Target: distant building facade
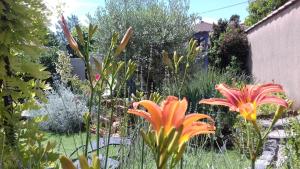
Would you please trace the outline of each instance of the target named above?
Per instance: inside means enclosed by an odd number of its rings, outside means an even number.
[[[194,34],[194,39],[196,39],[197,40],[199,45],[201,45],[202,49],[202,54],[201,56],[197,58],[198,63],[199,62],[203,61],[203,68],[206,69],[207,69],[208,65],[208,58],[207,53],[210,42],[209,39],[209,35],[213,30],[213,24],[208,23],[203,21],[201,21],[195,25],[194,29],[195,33]]]

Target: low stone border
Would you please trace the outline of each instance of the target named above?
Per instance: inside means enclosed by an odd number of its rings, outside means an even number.
[[[256,162],[255,168],[258,169],[267,169],[267,167],[271,165],[275,160],[279,160],[280,161],[276,162],[276,167],[280,167],[284,161],[284,145],[280,144],[283,140],[283,142],[287,140],[290,136],[285,132],[284,128],[289,125],[289,123],[292,118],[283,118],[278,120],[273,127],[271,132],[269,133],[267,137],[267,141],[264,146],[263,149],[262,155],[260,156]],[[261,124],[263,128],[268,128],[271,124],[271,119],[269,120],[259,120],[259,124]],[[293,117],[293,119],[296,119],[300,121],[300,116],[295,116],[297,117]],[[276,159],[279,158],[281,159]]]

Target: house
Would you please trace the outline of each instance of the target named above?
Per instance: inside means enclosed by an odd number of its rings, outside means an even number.
[[[204,63],[203,65],[204,69],[207,69],[208,65],[208,59],[207,52],[209,45],[209,35],[213,30],[213,24],[208,23],[203,21],[201,21],[195,25],[194,28],[194,39],[196,39],[197,40],[199,45],[201,45],[202,49],[202,54],[201,56],[197,58],[196,62],[201,62],[202,58]]]
[[[274,81],[276,83],[282,84],[287,95],[290,99],[294,100],[294,109],[300,109],[300,0],[290,0],[285,4],[254,25],[248,28],[246,31],[250,47],[250,55],[248,59],[248,66],[250,71],[258,83],[259,82],[270,82]]]

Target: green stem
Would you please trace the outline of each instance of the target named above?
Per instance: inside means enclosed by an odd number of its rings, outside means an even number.
[[[180,85],[179,91],[179,95],[180,95],[184,82],[186,78],[186,77],[188,66],[187,67],[188,62],[185,67],[185,69],[183,79]]]
[[[176,88],[180,87],[179,86],[178,83],[177,74],[175,72],[175,76],[174,76]],[[174,96],[174,93],[175,95],[174,88],[172,92]],[[180,97],[180,91],[179,93],[179,99]]]
[[[180,169],[183,169],[183,166],[184,160],[182,156],[180,163]]]
[[[89,62],[89,60],[85,60],[87,68],[88,75],[88,79],[90,84],[91,95],[89,105],[89,113],[87,117],[86,125],[87,125],[86,129],[87,131],[86,135],[86,139],[85,154],[84,154],[87,158],[88,148],[89,137],[90,121],[90,115],[92,108],[94,94],[94,90],[92,82],[91,72],[91,68]],[[88,57],[89,55],[88,50],[86,53]],[[88,59],[89,59],[89,57],[85,58]]]
[[[86,130],[87,133],[86,134],[85,154],[84,154],[87,158],[88,148],[89,136],[90,120],[90,115],[92,107],[93,98],[94,94],[94,90],[92,86],[91,89],[91,93],[90,102],[89,109],[89,113],[87,117],[86,124],[87,125]]]
[[[144,146],[145,148],[144,138],[142,141],[142,149],[141,162],[141,169],[143,169],[144,157]]]
[[[98,108],[97,115],[97,128],[96,132],[97,142],[97,156],[99,156],[99,149],[100,145],[99,140],[100,142],[100,136],[99,132],[100,128],[100,118],[101,104],[101,91],[99,94]]]
[[[108,156],[109,152],[109,145],[111,134],[112,125],[113,113],[113,96],[112,94],[113,90],[112,88],[113,84],[111,84],[110,88],[110,92],[111,98],[110,96],[111,102],[110,122],[109,129],[108,138],[106,150],[105,162],[105,166],[104,169],[107,169]]]
[[[255,169],[255,158],[254,161],[252,158],[251,161],[251,169]]]
[[[259,140],[257,145],[255,151],[250,154],[252,154],[251,157],[251,168],[254,169],[255,169],[255,163],[260,150],[261,150],[266,134],[262,137],[260,130],[257,125],[256,121],[254,121],[253,123],[252,121],[253,127],[254,125],[255,130],[257,133],[259,137]],[[272,128],[272,124],[270,127]]]

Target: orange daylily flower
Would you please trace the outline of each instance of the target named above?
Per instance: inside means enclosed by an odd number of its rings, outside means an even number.
[[[272,95],[270,94],[277,92],[284,92],[282,86],[278,84],[268,83],[261,85],[246,85],[241,89],[231,88],[224,84],[216,85],[216,89],[226,98],[218,98],[204,99],[199,102],[201,105],[201,103],[213,105],[221,105],[229,107],[231,111],[235,111],[240,113],[245,119],[254,122],[256,122],[257,107],[263,104],[272,103],[280,105],[288,108],[288,104],[285,100]]]
[[[65,19],[63,15],[61,16],[61,20],[60,24],[63,30],[64,34],[65,35],[68,42],[70,46],[74,51],[79,52],[78,44],[77,43],[71,34],[69,30]]]
[[[185,115],[187,108],[188,104],[186,99],[180,100],[174,96],[168,96],[166,100],[162,102],[161,107],[152,101],[148,100],[143,100],[139,102],[135,102],[134,105],[135,109],[128,109],[128,113],[134,114],[140,116],[144,118],[151,123],[153,129],[157,135],[162,127],[164,130],[164,136],[168,135],[170,131],[174,128],[179,129],[177,128],[183,127],[183,129],[179,141],[179,145],[187,141],[192,137],[196,135],[214,133],[215,129],[214,123],[213,119],[209,116],[204,114],[196,114],[196,113]],[[142,106],[148,111],[140,110],[136,109],[138,105]],[[200,119],[207,119],[210,123],[203,122],[199,122]]]

